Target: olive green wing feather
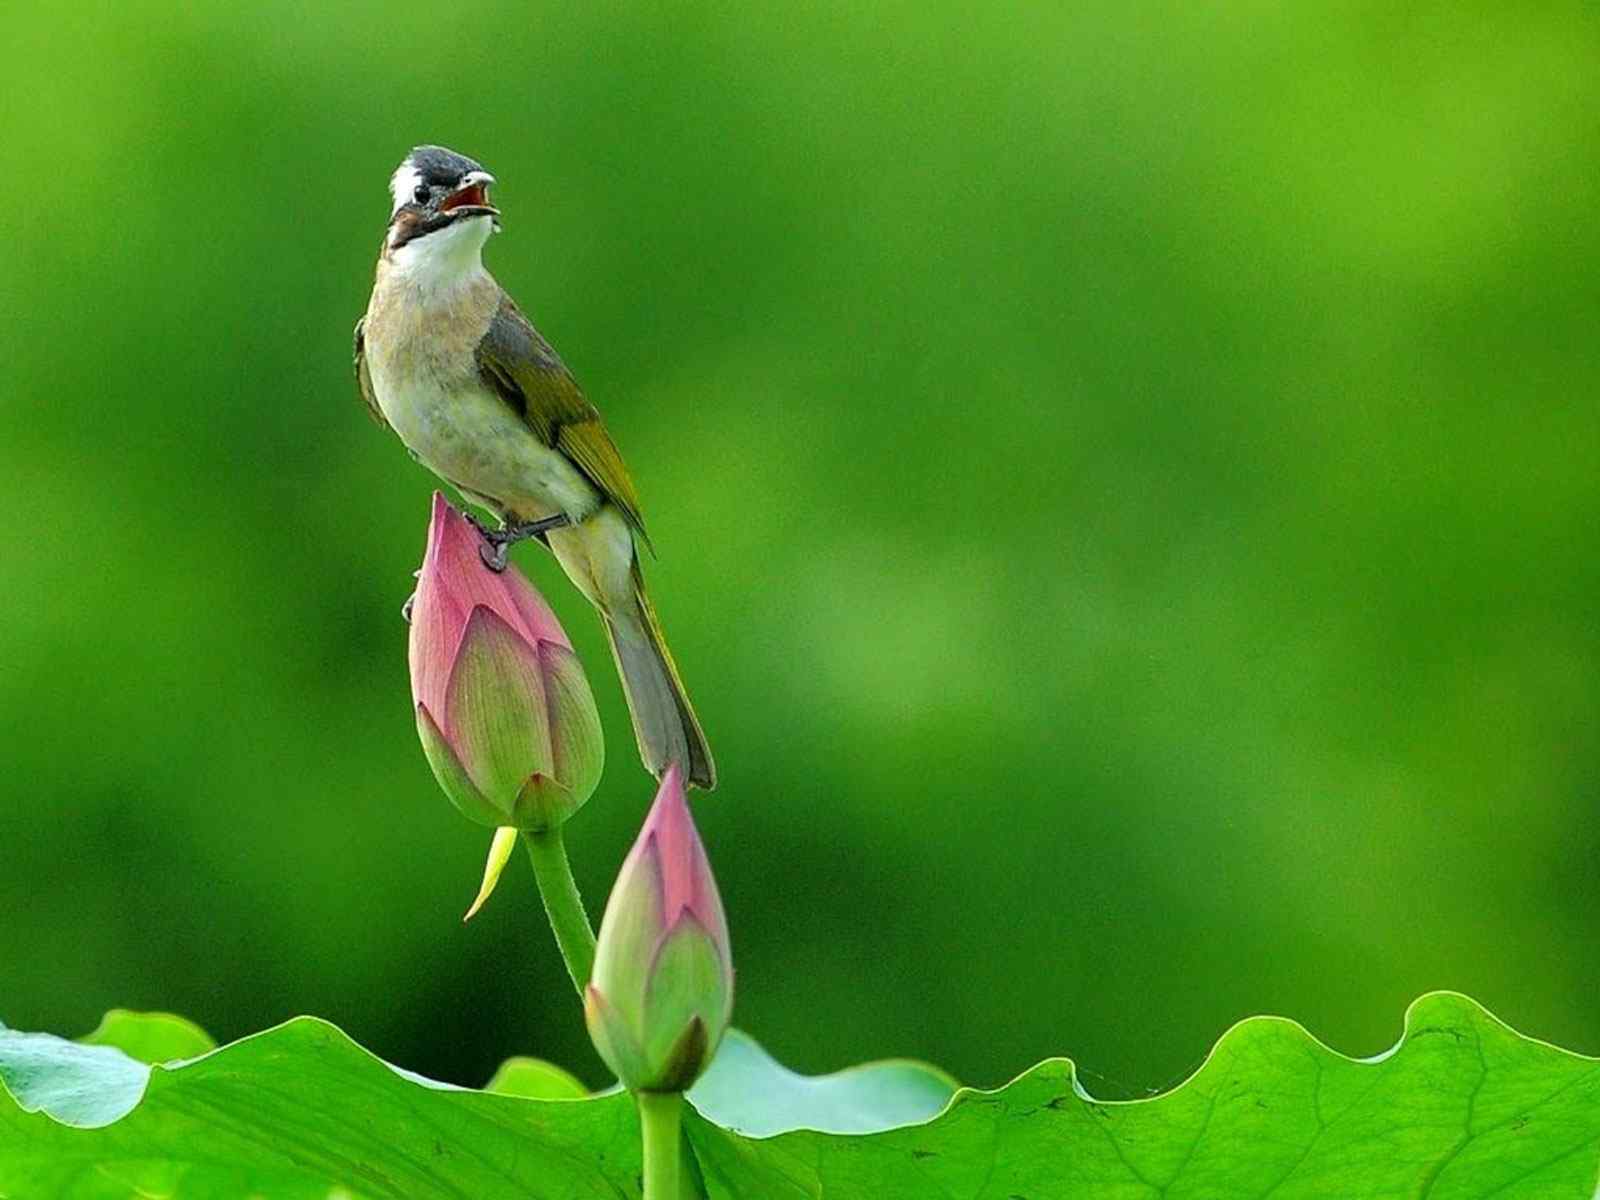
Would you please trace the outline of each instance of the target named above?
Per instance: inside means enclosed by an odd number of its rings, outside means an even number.
[[[478,367],[484,380],[519,412],[532,432],[548,445],[562,452],[626,518],[649,546],[633,481],[596,408],[587,400],[560,358],[508,296],[502,296],[501,304],[477,350]]]
[[[365,360],[364,333],[365,315],[357,321],[354,331],[353,364],[360,395],[373,419],[381,426],[387,427],[387,423],[378,404],[371,378]]]

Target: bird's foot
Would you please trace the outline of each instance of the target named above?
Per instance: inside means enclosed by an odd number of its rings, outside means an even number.
[[[567,515],[562,513],[550,517],[528,522],[507,522],[497,529],[490,529],[483,523],[469,514],[468,518],[479,531],[485,543],[480,548],[480,555],[485,565],[495,573],[503,572],[506,566],[509,547],[515,543],[537,537],[551,530],[563,527],[571,523]]]

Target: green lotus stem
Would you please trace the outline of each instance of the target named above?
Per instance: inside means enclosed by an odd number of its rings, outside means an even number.
[[[539,832],[524,832],[523,839],[530,857],[543,903],[569,974],[581,999],[592,974],[596,943],[595,936],[574,879],[566,852],[561,827]]]
[[[639,1111],[643,1144],[643,1200],[680,1200],[680,1139],[682,1108],[682,1094],[675,1092],[638,1092],[636,1096]]]

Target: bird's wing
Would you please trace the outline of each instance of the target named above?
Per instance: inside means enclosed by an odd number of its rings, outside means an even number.
[[[534,435],[569,458],[610,502],[616,505],[649,546],[642,520],[637,493],[623,460],[594,406],[586,399],[560,357],[505,294],[476,352],[481,377],[503,398],[519,412]]]
[[[387,427],[387,423],[379,406],[365,358],[364,335],[365,315],[355,324],[353,344],[353,365],[360,395],[373,419],[381,426]]]

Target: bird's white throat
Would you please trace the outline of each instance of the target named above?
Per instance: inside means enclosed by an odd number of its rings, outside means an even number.
[[[482,249],[493,229],[493,219],[487,215],[459,218],[446,227],[413,239],[391,250],[387,257],[394,281],[423,293],[449,292],[483,275]]]

